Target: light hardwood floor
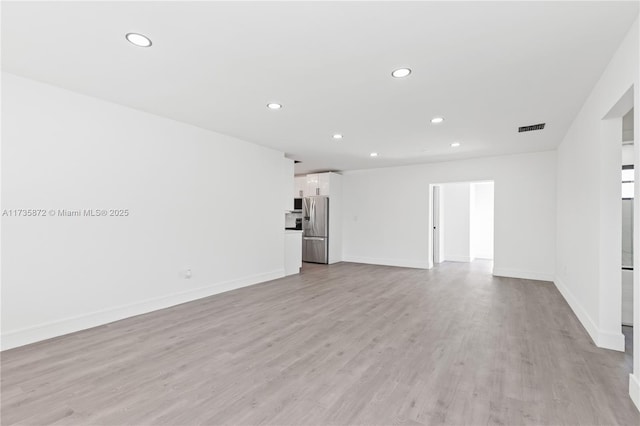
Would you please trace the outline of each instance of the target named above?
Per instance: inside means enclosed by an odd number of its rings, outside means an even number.
[[[491,277],[488,263],[465,264],[445,263],[430,271],[345,263],[330,265],[306,265],[302,274],[234,291],[1,353],[2,424],[149,424],[176,425],[199,424],[309,424],[461,424],[640,425],[640,417],[628,395],[628,367],[624,354],[596,348],[552,283]]]

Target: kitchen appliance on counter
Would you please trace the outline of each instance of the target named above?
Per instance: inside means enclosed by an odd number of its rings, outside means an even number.
[[[302,260],[305,262],[319,263],[328,264],[329,214],[329,198],[325,196],[313,196],[303,198],[303,202],[302,225],[303,229],[302,246]]]

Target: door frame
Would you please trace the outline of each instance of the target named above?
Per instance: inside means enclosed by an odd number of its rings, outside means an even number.
[[[426,248],[428,256],[428,269],[433,268],[436,264],[444,261],[442,248],[443,238],[443,229],[442,224],[444,219],[442,214],[443,202],[441,187],[446,184],[465,183],[473,184],[480,183],[492,183],[494,190],[493,209],[494,213],[493,220],[494,225],[493,229],[494,239],[493,237],[494,251],[492,262],[495,262],[495,224],[496,186],[494,178],[484,178],[479,179],[432,183],[428,184],[428,206],[427,210],[428,220],[428,239]],[[437,214],[435,214],[436,202],[437,204]]]
[[[432,210],[431,214],[432,220],[431,228],[432,240],[432,261],[434,265],[442,262],[441,255],[441,215],[440,208],[441,204],[440,199],[440,185],[432,185],[431,191],[432,199],[432,204],[431,202]]]

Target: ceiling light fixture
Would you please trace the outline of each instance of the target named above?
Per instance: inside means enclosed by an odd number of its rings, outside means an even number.
[[[451,142],[451,147],[459,147],[460,145],[460,143],[458,142],[453,142],[452,144]]]
[[[396,78],[403,78],[409,76],[411,73],[411,69],[407,68],[399,68],[401,69],[397,69],[392,72],[391,75]]]
[[[150,47],[152,44],[151,40],[147,37],[141,34],[135,33],[127,33],[125,37],[131,43],[139,47]]]
[[[334,134],[333,137],[333,139],[337,139],[338,140],[343,138],[343,135],[341,134]]]
[[[268,108],[273,110],[277,110],[282,108],[282,105],[277,103],[270,103],[266,105]]]
[[[377,157],[378,155],[378,153],[376,152],[372,152],[370,155],[370,157]]]
[[[442,117],[435,117],[431,119],[431,123],[434,124],[439,124],[443,122],[444,120],[444,118]]]

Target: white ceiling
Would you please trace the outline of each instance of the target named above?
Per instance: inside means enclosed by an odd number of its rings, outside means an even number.
[[[297,173],[320,170],[345,170],[554,149],[638,14],[638,2],[595,2],[227,2],[54,2],[36,3],[2,2],[2,66],[3,70],[282,150],[290,157],[302,161],[296,168]],[[128,43],[123,36],[130,31],[148,35],[154,43],[151,48],[139,48]],[[547,122],[547,127],[539,133],[517,134],[517,126]],[[414,71],[407,79],[393,79],[390,71],[405,65]],[[266,108],[268,102],[281,102],[285,107],[275,112]],[[439,126],[430,125],[430,119],[439,114],[447,119]],[[335,132],[345,134],[340,142],[331,138]],[[381,154],[376,159],[368,156],[373,150]],[[453,141],[461,142],[460,148],[450,148]]]

